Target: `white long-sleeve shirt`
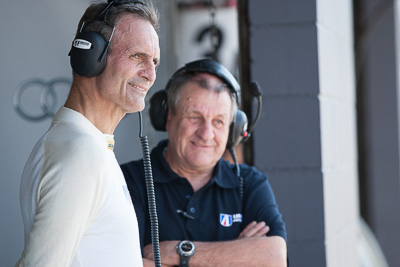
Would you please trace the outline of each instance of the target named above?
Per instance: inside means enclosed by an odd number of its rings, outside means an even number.
[[[103,134],[86,118],[78,112],[62,107],[56,115],[49,129],[36,145],[27,162],[21,179],[20,194],[21,207],[25,233],[25,244],[22,256],[16,266],[75,266],[108,266],[142,266],[142,258],[140,250],[137,220],[125,181],[112,149],[111,136]]]

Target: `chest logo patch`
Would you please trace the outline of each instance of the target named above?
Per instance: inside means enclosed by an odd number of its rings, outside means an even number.
[[[233,223],[238,222],[242,222],[242,214],[239,213],[231,215],[232,214],[228,214],[220,213],[220,218],[219,218],[221,226],[228,227],[232,226]]]

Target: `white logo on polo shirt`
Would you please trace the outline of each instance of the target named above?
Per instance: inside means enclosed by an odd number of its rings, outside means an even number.
[[[229,214],[220,213],[220,224],[225,227],[228,227],[232,226],[233,223],[237,222],[241,223],[242,221],[242,214],[238,213],[234,214],[233,215]]]

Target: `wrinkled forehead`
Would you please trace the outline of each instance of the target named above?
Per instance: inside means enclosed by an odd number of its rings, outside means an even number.
[[[213,100],[221,99],[224,102],[220,102],[232,106],[232,99],[230,91],[223,81],[216,77],[212,75],[206,75],[209,77],[198,77],[194,79],[189,80],[183,85],[181,89],[180,98],[179,102],[185,104],[185,102],[191,102],[193,101],[198,102],[207,98]]]
[[[203,87],[198,81],[189,80],[181,87],[181,91],[177,100],[174,114],[179,116],[183,114],[192,112],[200,114],[210,117],[216,116],[225,117],[229,120],[233,120],[234,108],[235,106],[230,91],[226,85],[224,85],[223,81],[212,75],[207,74],[201,77],[207,77],[207,79],[203,79],[203,81],[207,81],[208,85]],[[222,86],[226,89],[221,90],[214,89]]]
[[[222,97],[222,98],[230,107],[233,103],[233,101],[230,88],[228,86],[222,79],[215,75],[207,73],[197,73],[193,76],[182,85],[181,90],[180,96],[182,97],[183,94],[189,97],[192,95],[196,95],[202,97],[212,96],[214,98],[218,98]],[[180,99],[180,103],[188,100],[186,99]]]

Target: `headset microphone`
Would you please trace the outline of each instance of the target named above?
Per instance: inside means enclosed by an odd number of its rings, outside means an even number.
[[[262,90],[258,83],[256,82],[251,82],[249,87],[250,91],[251,94],[255,97],[261,96],[262,94]]]
[[[247,116],[246,119],[246,124],[243,129],[240,135],[242,137],[235,139],[238,141],[232,145],[228,145],[227,147],[233,159],[235,165],[236,175],[238,177],[240,186],[240,196],[243,201],[244,194],[244,180],[240,173],[240,168],[235,149],[235,146],[242,141],[242,142],[246,142],[250,137],[260,117],[262,108],[262,100],[261,102],[262,94],[262,90],[257,82],[250,82],[249,88],[251,95],[257,99],[258,105],[257,114],[255,119],[247,131]],[[236,121],[241,120],[237,118]]]
[[[262,89],[257,82],[251,82],[249,86],[249,89],[252,96],[257,99],[258,104],[257,113],[255,119],[251,124],[249,127],[249,129],[246,134],[246,136],[243,136],[244,140],[244,142],[248,140],[250,138],[251,134],[253,131],[260,118],[262,109]]]

